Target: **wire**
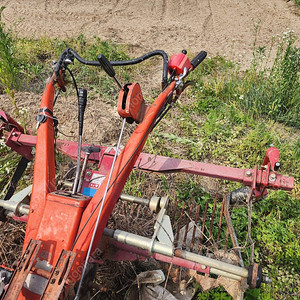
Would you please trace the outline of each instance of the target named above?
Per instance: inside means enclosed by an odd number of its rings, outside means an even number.
[[[76,91],[77,96],[79,99],[79,93],[76,81],[74,76],[71,70],[66,66],[65,65],[65,69],[68,70],[69,73],[73,81],[74,87]]]

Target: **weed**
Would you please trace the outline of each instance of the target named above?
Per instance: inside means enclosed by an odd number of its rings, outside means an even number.
[[[14,90],[19,87],[19,83],[18,76],[20,72],[19,63],[15,56],[17,51],[16,46],[15,40],[10,30],[5,31],[4,26],[1,20],[1,16],[2,12],[5,8],[3,5],[0,9],[0,92],[1,89],[11,97],[13,104],[15,108],[15,112],[18,116],[18,109],[16,105],[14,96],[15,92]]]

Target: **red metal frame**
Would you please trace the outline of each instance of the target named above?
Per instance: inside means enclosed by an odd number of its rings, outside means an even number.
[[[275,189],[292,190],[294,186],[294,178],[282,175],[275,171],[271,171],[269,159],[270,155],[275,154],[271,159],[274,165],[279,159],[279,152],[277,148],[271,147],[267,151],[260,170],[252,169],[242,169],[200,162],[178,159],[156,155],[140,153],[133,167],[142,171],[148,171],[160,173],[175,173],[180,172],[239,182],[247,186],[251,186],[255,175],[255,187],[257,191],[261,190],[261,195],[263,195],[262,191],[266,188],[271,189]],[[109,149],[107,147],[99,146],[101,150],[96,153],[91,153],[88,161],[99,164],[99,172],[93,171],[96,174],[106,175],[110,169],[113,156],[115,152],[113,148]],[[23,134],[14,130],[14,134],[10,134],[7,140],[7,144],[13,145],[13,149],[17,147],[22,151],[22,146],[35,147],[36,143],[36,137],[34,136]],[[56,145],[57,150],[73,159],[76,159],[77,151],[77,143],[69,141],[57,140]],[[273,180],[269,180],[271,174],[274,174]],[[83,146],[92,146],[89,144],[83,144]]]

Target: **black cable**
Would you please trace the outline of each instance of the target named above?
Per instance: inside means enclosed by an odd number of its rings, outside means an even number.
[[[71,70],[66,66],[65,67],[65,68],[69,73],[73,81],[75,90],[76,90],[77,98],[79,98],[79,93],[76,81],[74,76]]]

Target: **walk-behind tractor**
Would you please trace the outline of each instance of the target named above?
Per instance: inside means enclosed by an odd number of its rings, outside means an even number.
[[[203,289],[223,285],[235,299],[242,299],[245,289],[259,288],[262,283],[270,283],[271,279],[262,274],[262,268],[254,262],[254,244],[251,238],[251,215],[253,203],[265,197],[268,189],[292,190],[294,179],[277,173],[280,166],[278,149],[272,146],[267,151],[261,166],[250,169],[242,169],[148,154],[142,151],[148,136],[170,109],[187,86],[192,83],[185,78],[206,58],[206,52],[202,51],[190,62],[184,50],[169,59],[164,51],[159,50],[148,53],[136,59],[124,61],[109,61],[101,53],[94,62],[81,58],[72,48],[63,51],[53,67],[54,71],[46,84],[37,117],[37,136],[31,135],[6,113],[0,110],[0,136],[5,137],[7,146],[18,153],[21,158],[0,203],[1,221],[11,218],[27,223],[22,255],[14,266],[1,266],[1,299],[9,300],[22,299],[90,299],[90,291],[97,267],[107,261],[144,261],[150,259],[168,267],[156,277],[155,273],[139,278],[134,292],[143,299],[141,283],[145,282],[153,287],[166,279],[160,296],[155,299],[172,299],[166,281],[178,282],[178,290],[185,291],[190,280],[196,280]],[[102,68],[116,83],[120,90],[117,109],[119,115],[123,120],[118,142],[114,148],[82,143],[84,114],[87,101],[87,90],[78,88],[71,67],[75,59],[83,64]],[[238,182],[245,186],[230,193],[221,195],[217,193],[203,205],[193,199],[183,202],[167,196],[159,197],[155,194],[150,200],[123,193],[124,185],[133,170],[156,174],[184,173],[215,178],[222,180]],[[116,77],[114,67],[138,64],[154,56],[161,56],[163,60],[162,91],[150,106],[145,103],[139,83],[121,84]],[[65,78],[67,71],[71,75],[78,99],[79,136],[76,142],[59,140],[56,136],[59,124],[54,111],[55,105],[60,93],[66,91]],[[231,219],[232,208],[235,204],[245,206],[248,214],[247,244],[250,254],[244,266],[244,256],[245,241],[240,241]],[[76,160],[73,181],[67,175],[64,180],[56,183],[56,155],[57,151]],[[33,183],[23,190],[16,192],[18,182],[33,157],[35,147]],[[126,123],[137,124],[125,146],[120,146]],[[131,225],[126,232],[115,224],[140,224],[141,232],[131,231]],[[151,225],[146,235],[140,235],[145,224]],[[182,287],[183,280],[188,275],[186,285]],[[134,296],[127,295],[127,300]]]

